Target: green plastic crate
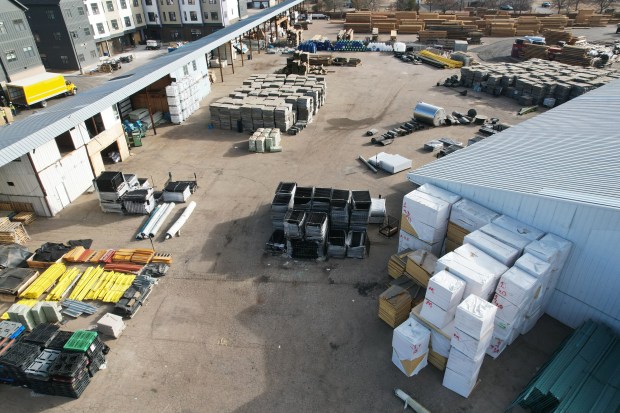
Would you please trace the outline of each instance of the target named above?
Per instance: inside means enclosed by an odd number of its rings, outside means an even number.
[[[63,349],[68,351],[81,352],[86,352],[97,337],[98,333],[93,331],[77,330],[71,337],[64,346]]]

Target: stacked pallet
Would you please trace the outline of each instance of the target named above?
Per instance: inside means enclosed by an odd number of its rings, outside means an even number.
[[[379,298],[379,308],[378,317],[394,328],[404,322],[408,318],[412,305],[412,298],[410,293],[405,289],[397,285],[393,285],[381,294]]]
[[[10,219],[14,222],[19,222],[25,225],[29,225],[30,224],[36,219],[36,215],[32,212],[19,212]]]
[[[575,46],[571,46],[567,45],[562,48],[561,53],[555,55],[555,60],[559,62],[568,64],[576,66],[592,66],[592,58],[588,54],[589,49],[585,47]]]
[[[7,218],[0,218],[0,244],[7,244],[16,243],[22,245],[26,245],[30,238],[23,225],[21,222],[12,222]]]
[[[533,58],[546,59],[547,57],[547,51],[549,47],[544,45],[538,45],[529,43],[525,43],[523,49],[523,59],[528,60]]]
[[[542,34],[545,38],[546,45],[555,45],[559,43],[557,42],[563,41],[567,43],[570,43],[572,39],[572,33],[564,30],[550,29],[545,29]]]
[[[568,25],[569,21],[567,16],[554,15],[552,16],[544,17],[540,19],[541,25],[541,29],[564,29]]]
[[[413,250],[409,249],[404,250],[391,256],[388,262],[388,274],[394,279],[398,278],[404,274],[405,272],[407,261],[407,255]]]

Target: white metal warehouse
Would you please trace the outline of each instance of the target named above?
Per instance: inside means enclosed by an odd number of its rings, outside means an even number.
[[[408,179],[417,184],[430,183],[459,194],[493,210],[570,240],[574,245],[546,311],[551,316],[572,327],[576,327],[589,318],[601,321],[620,332],[620,173],[620,128],[617,123],[620,106],[620,81],[617,80],[496,135],[420,168],[408,175]]]

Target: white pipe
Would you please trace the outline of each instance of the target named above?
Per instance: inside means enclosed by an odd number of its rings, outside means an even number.
[[[144,231],[151,222],[158,214],[161,207],[159,204],[152,212],[149,217],[140,229],[136,236],[136,239],[144,239],[145,235]]]
[[[154,238],[157,233],[165,221],[172,211],[176,203],[172,202],[168,204],[168,208],[163,212],[160,218],[157,222],[149,232],[149,238]]]
[[[144,231],[145,235],[144,236],[145,238],[149,238],[149,234],[153,231],[152,230],[162,218],[162,217],[166,211],[170,206],[170,204],[168,203],[163,203],[161,206],[160,212],[157,216],[149,225]]]
[[[417,413],[430,413],[430,411],[420,404],[405,392],[399,389],[393,389],[396,396],[405,402],[404,409],[409,407]]]
[[[142,230],[140,234],[142,239],[144,239],[148,238],[148,235],[150,230],[153,226],[159,219],[164,210],[167,206],[166,204],[161,204],[163,205],[158,205],[155,211],[152,215],[151,218],[147,224]]]
[[[192,213],[196,206],[196,204],[193,200],[186,208],[182,215],[178,219],[169,229],[166,234],[165,239],[169,239],[173,237],[179,232],[181,228],[186,222]]]

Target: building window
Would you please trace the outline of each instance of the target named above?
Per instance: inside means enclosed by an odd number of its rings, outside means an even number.
[[[84,15],[84,8],[80,6],[80,7],[77,8],[78,14],[80,15]]]
[[[26,27],[22,19],[16,19],[18,20],[13,20],[13,23],[17,31],[22,31],[26,30]]]
[[[183,17],[184,21],[187,21],[187,12],[185,11],[183,11]]]
[[[98,15],[100,12],[97,3],[91,3],[91,7],[93,14],[94,15]]]
[[[166,22],[167,20],[166,13],[164,12],[162,12],[163,21]]]
[[[46,9],[46,15],[48,19],[53,20],[55,19],[55,15],[54,10],[52,10],[48,9],[47,11]],[[70,13],[70,10],[68,9],[65,10],[67,11],[65,12]]]
[[[120,3],[121,9],[127,9],[127,5],[126,0],[120,0]]]
[[[17,61],[17,58],[15,50],[9,50],[11,51],[7,51],[5,55],[6,56],[6,60],[9,62]]]
[[[196,21],[198,20],[197,13],[194,11],[190,11],[190,20],[192,21]]]
[[[26,57],[34,57],[35,55],[35,53],[32,47],[30,46],[23,48],[23,51]]]
[[[113,2],[109,0],[107,1],[106,2],[106,6],[108,11],[110,12],[114,11],[114,9]]]
[[[97,23],[97,29],[99,34],[104,34],[105,32],[104,26],[103,23]]]
[[[6,28],[4,24],[4,22],[0,22],[0,34],[4,34],[7,33]]]
[[[97,57],[97,52],[95,50],[91,50],[90,53],[92,59],[98,58]]]
[[[194,71],[197,71],[197,65],[195,60],[192,61],[192,66]]]
[[[124,17],[125,28],[126,27],[131,27],[132,25],[130,17],[126,16],[128,17]]]
[[[136,20],[137,24],[142,24],[142,18],[141,14],[136,14]]]
[[[116,19],[112,19],[114,20],[111,20],[111,25],[114,30],[118,30],[118,27],[119,29],[118,23]]]
[[[90,36],[91,34],[91,30],[89,27],[83,29],[84,31],[84,35],[86,36]]]
[[[211,12],[211,19],[214,20],[218,20],[218,13],[216,12]]]
[[[147,13],[148,21],[151,22],[156,22],[156,20],[155,13],[153,12],[149,12]]]
[[[61,62],[66,65],[67,63],[68,65],[69,61],[68,56],[60,56]]]
[[[139,3],[138,0],[133,0],[133,7],[139,7]]]
[[[205,20],[209,20],[209,12],[203,12],[204,21]]]
[[[148,6],[152,6],[152,0],[145,0],[145,4]]]
[[[217,4],[217,0],[209,0],[209,4]]]
[[[85,62],[86,59],[85,58],[84,54],[78,54],[78,58],[80,62]]]
[[[59,41],[62,39],[61,33],[59,32],[54,32],[53,34],[54,40]]]
[[[169,20],[172,21],[176,21],[176,13],[174,12],[169,12]]]

